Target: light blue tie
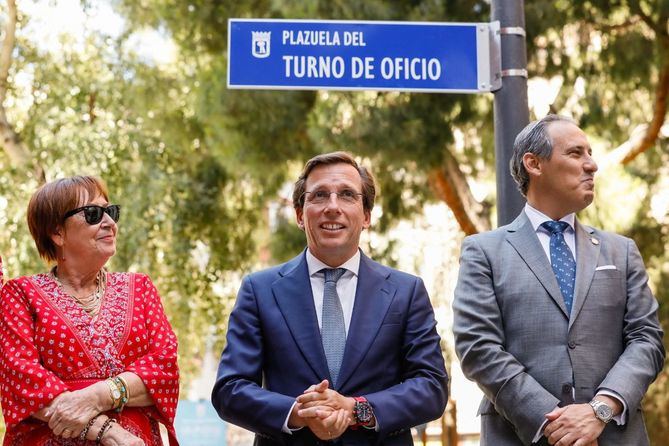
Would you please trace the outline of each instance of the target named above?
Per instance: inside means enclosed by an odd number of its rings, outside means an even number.
[[[551,233],[550,242],[550,255],[552,268],[554,272],[563,297],[569,315],[572,307],[576,272],[576,264],[573,255],[564,238],[563,232],[570,226],[567,222],[559,221],[547,221],[540,224]]]
[[[330,374],[332,380],[331,387],[336,385],[339,372],[344,354],[346,338],[344,317],[341,304],[336,287],[337,282],[346,271],[343,267],[334,269],[323,269],[325,278],[322,314],[322,323],[321,332],[322,342],[326,357]]]

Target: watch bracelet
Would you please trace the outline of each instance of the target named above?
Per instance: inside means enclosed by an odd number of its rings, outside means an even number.
[[[120,404],[121,400],[120,396],[121,394],[121,390],[116,383],[113,378],[109,378],[105,380],[105,382],[109,389],[109,393],[111,398],[112,404],[111,409],[116,409]],[[115,397],[115,391],[119,393],[119,398]]]
[[[589,402],[589,404],[593,410],[595,417],[599,420],[605,423],[609,423],[613,418],[613,411],[611,407],[606,403],[596,399],[594,399]],[[610,411],[610,416],[605,418],[600,415],[598,411],[603,405]]]

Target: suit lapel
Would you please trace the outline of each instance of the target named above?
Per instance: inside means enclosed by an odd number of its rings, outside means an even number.
[[[507,239],[536,277],[567,318],[569,318],[562,294],[559,288],[556,278],[549,261],[532,225],[524,211],[509,225]]]
[[[347,338],[344,356],[336,389],[341,389],[346,383],[360,363],[372,344],[380,327],[396,291],[396,286],[387,280],[389,274],[388,270],[370,259],[361,253],[361,258],[353,312]]]
[[[320,331],[314,304],[305,253],[304,251],[301,255],[288,262],[280,272],[282,276],[272,284],[272,289],[275,300],[297,345],[307,362],[319,377],[329,377],[327,362],[321,341]]]
[[[576,274],[572,315],[569,326],[570,328],[580,311],[583,305],[593,279],[600,252],[601,245],[593,243],[593,236],[594,230],[584,226],[575,221],[576,251]]]

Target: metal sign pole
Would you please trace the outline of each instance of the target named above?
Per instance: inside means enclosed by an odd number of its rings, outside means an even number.
[[[500,21],[502,64],[502,88],[494,92],[494,122],[497,196],[497,222],[499,226],[509,223],[521,212],[525,202],[509,172],[509,166],[515,137],[529,122],[529,112],[527,94],[527,62],[526,55],[524,9],[523,0],[492,0],[492,21]]]

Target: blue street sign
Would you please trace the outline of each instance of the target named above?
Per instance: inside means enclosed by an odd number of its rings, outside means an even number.
[[[501,87],[500,73],[499,22],[477,23],[398,22],[230,19],[228,29],[228,87],[250,89],[281,89],[368,90],[477,93],[493,91]]]

